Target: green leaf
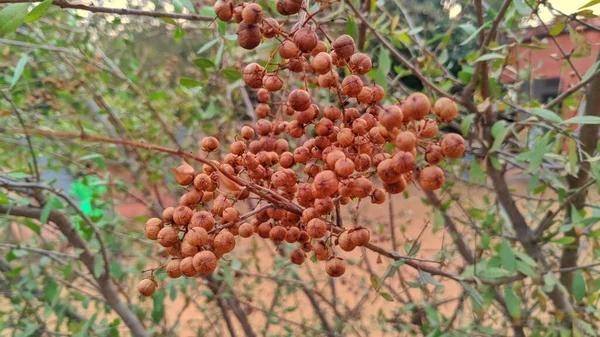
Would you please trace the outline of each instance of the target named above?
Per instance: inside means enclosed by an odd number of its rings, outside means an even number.
[[[466,32],[471,34],[469,36],[467,39],[460,43],[461,47],[467,44],[472,41],[475,37],[477,37],[479,33],[486,25],[481,26],[477,29],[471,24],[464,24],[459,26]]]
[[[200,54],[206,51],[216,44],[219,40],[220,39],[216,39],[212,40],[203,45],[203,46],[195,53]]]
[[[211,60],[207,59],[195,59],[193,62],[197,67],[203,69],[215,67],[215,65]]]
[[[179,82],[180,84],[181,85],[186,88],[192,88],[196,87],[201,86],[202,82],[200,82],[200,81],[188,78],[180,78]]]
[[[512,129],[512,125],[508,127],[504,121],[500,120],[493,125],[492,130],[492,134],[494,138],[494,141],[491,148],[489,150],[490,154],[496,151],[502,146],[504,140],[509,133]]]
[[[531,12],[531,8],[526,4],[528,3],[524,2],[528,0],[516,0],[514,1],[515,7],[519,15],[524,16],[528,16]]]
[[[28,60],[28,54],[23,54],[21,58],[19,60],[15,68],[15,69],[11,82],[10,88],[13,88],[14,86],[18,81],[22,75],[24,71],[25,65],[27,64]]]
[[[183,6],[188,9],[191,13],[196,13],[195,7],[194,7],[193,3],[189,0],[180,0]]]
[[[503,239],[501,245],[500,251],[499,253],[501,262],[504,269],[510,272],[514,272],[516,269],[516,260],[515,256],[511,247],[506,239]]]
[[[561,238],[553,240],[552,241],[552,242],[564,245],[567,245],[575,241],[576,240],[574,237],[566,236]]]
[[[474,62],[475,63],[479,62],[492,60],[497,59],[504,59],[505,57],[505,56],[500,54],[494,53],[487,53],[489,54],[485,54],[477,58]]]
[[[381,297],[383,297],[386,301],[393,302],[394,300],[393,298],[389,293],[385,292],[380,292]]]
[[[586,283],[581,270],[577,270],[574,274],[573,285],[573,295],[576,301],[580,301],[585,297],[586,291]]]
[[[461,282],[461,284],[465,290],[475,301],[477,303],[481,305],[484,301],[483,297],[482,296],[475,288],[468,284],[464,282]]]
[[[373,288],[373,289],[378,290],[379,288],[379,281],[376,275],[371,275],[370,280],[371,284]]]
[[[387,90],[387,83],[388,85],[386,74],[381,68],[378,68],[375,73],[375,83],[381,86],[385,89],[383,90]]]
[[[420,274],[422,277],[424,281],[437,287],[439,286],[443,286],[443,285],[432,277],[432,275],[426,272],[420,272]]]
[[[383,48],[380,49],[380,50],[378,62],[378,66],[383,72],[385,74],[389,73],[391,69],[391,61],[388,50]]]
[[[345,31],[346,34],[351,36],[355,41],[358,39],[358,29],[356,23],[356,22],[353,17],[349,17],[346,22]]]
[[[224,78],[231,81],[236,81],[242,78],[242,74],[238,71],[232,68],[226,68],[221,70],[221,73]]]
[[[178,25],[176,28],[174,35],[174,39],[176,42],[180,42],[185,35],[185,32],[182,27]]]
[[[40,221],[42,224],[46,224],[48,221],[49,215],[52,209],[52,203],[50,199],[44,204],[44,206],[40,214]]]
[[[531,108],[530,113],[536,116],[541,118],[555,123],[559,123],[563,122],[563,119],[554,112],[550,110],[541,108]]]
[[[598,4],[600,4],[600,0],[592,0],[581,7],[578,9],[582,9],[594,6]]]
[[[598,61],[588,69],[588,71],[583,75],[582,80],[582,81],[586,81],[587,80],[597,71],[600,66],[600,61]]]
[[[476,115],[474,114],[468,114],[462,118],[461,125],[461,132],[463,136],[463,137],[467,137],[469,133],[471,126]]]
[[[563,21],[556,24],[550,29],[549,30],[549,34],[552,36],[556,36],[562,33],[566,27],[567,26],[567,22],[565,21]]]
[[[504,291],[505,299],[507,307],[509,313],[513,319],[517,320],[521,319],[522,312],[521,311],[521,304],[518,298],[514,293],[511,286],[504,285]]]
[[[29,219],[24,219],[23,222],[27,227],[36,233],[36,234],[41,235],[41,226],[40,226],[36,223],[33,221]]]
[[[177,24],[175,20],[172,18],[165,17],[161,18],[162,21],[168,24],[175,25]]]
[[[11,4],[3,8],[0,12],[0,34],[5,34],[13,32],[24,22],[27,12],[29,5],[27,2],[22,4]]]
[[[562,124],[600,124],[600,117],[596,116],[576,116],[559,123]]]
[[[53,0],[45,0],[34,8],[32,10],[25,18],[24,21],[28,23],[37,21],[38,20],[44,15],[45,15],[48,10],[51,6]]]

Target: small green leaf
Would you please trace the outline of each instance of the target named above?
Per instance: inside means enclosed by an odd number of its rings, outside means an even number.
[[[530,113],[536,116],[541,118],[555,123],[559,123],[563,122],[563,119],[554,112],[547,109],[539,108],[531,108]]]
[[[373,289],[378,290],[379,288],[379,281],[376,275],[371,275],[370,280],[371,284],[373,288]]]
[[[487,61],[497,59],[504,59],[505,57],[505,56],[500,54],[494,53],[489,53],[481,56],[474,61],[474,63],[485,61]]]
[[[391,61],[388,50],[383,48],[381,48],[378,61],[379,62],[378,67],[386,74],[390,72],[391,66]]]
[[[511,286],[506,286],[505,284],[504,289],[504,291],[505,299],[507,307],[509,313],[513,319],[517,320],[521,319],[522,312],[521,311],[521,304],[518,298],[514,293]]]
[[[44,205],[40,214],[40,221],[42,224],[46,224],[48,221],[49,216],[52,209],[52,201],[51,203],[49,199]]]
[[[511,247],[506,239],[503,239],[501,245],[500,251],[499,253],[501,262],[504,269],[512,273],[516,270],[516,260],[515,256]]]
[[[183,6],[188,9],[191,13],[196,13],[195,7],[194,7],[193,3],[189,0],[180,0]]]
[[[36,223],[33,221],[29,219],[24,219],[23,222],[27,227],[36,233],[36,234],[41,235],[41,226],[40,226]]]
[[[185,32],[182,27],[178,25],[176,28],[174,35],[174,39],[176,42],[180,42],[183,38],[185,36]]]
[[[165,17],[161,18],[162,21],[168,24],[175,25],[177,24],[175,20],[172,18]]]
[[[221,70],[221,75],[222,73],[223,77],[227,79],[227,80],[234,81],[238,80],[242,78],[242,74],[238,71],[232,68],[226,68]]]
[[[207,108],[204,111],[201,116],[204,119],[209,119],[214,118],[217,114],[217,106],[213,103],[215,102],[211,102]]]
[[[467,137],[470,131],[471,127],[471,126],[476,115],[474,114],[468,114],[462,118],[461,125],[461,132],[463,136],[463,137]]]
[[[563,21],[556,24],[550,29],[549,30],[549,34],[552,36],[556,36],[562,33],[566,27],[567,26],[567,22],[565,21]]]
[[[211,60],[202,58],[203,59],[195,59],[193,62],[197,67],[203,69],[215,67],[215,65]]]
[[[216,39],[212,40],[203,45],[203,46],[195,53],[200,54],[206,51],[216,44],[219,40],[220,39]]]
[[[475,288],[468,284],[464,282],[461,282],[461,284],[465,290],[475,301],[477,303],[481,305],[482,304],[484,300],[481,294]]]
[[[581,270],[577,270],[574,274],[573,285],[573,295],[576,301],[580,301],[585,297],[586,291],[586,283]]]
[[[0,34],[5,34],[13,32],[22,25],[26,17],[29,4],[27,3],[23,3],[21,4],[11,4],[3,8],[0,12]]]
[[[486,24],[476,29],[472,24],[462,24],[464,25],[460,25],[460,26],[465,32],[470,33],[469,37],[459,44],[462,46],[466,45],[478,36],[480,31],[484,28],[485,28]]]
[[[561,238],[553,240],[552,241],[552,242],[564,245],[567,245],[574,242],[576,240],[574,237],[566,236]]]
[[[495,123],[492,128],[492,134],[494,138],[494,141],[491,148],[489,150],[490,154],[500,149],[506,137],[512,129],[512,125],[507,127],[506,123],[502,120]]]
[[[600,124],[600,117],[594,116],[576,116],[559,123],[562,124]]]
[[[25,18],[24,21],[28,23],[37,21],[38,20],[43,16],[45,15],[48,10],[51,6],[53,0],[45,0],[34,8],[32,10]]]
[[[380,292],[380,294],[386,301],[393,302],[394,300],[392,296],[388,293],[386,292]]]
[[[598,4],[600,4],[600,0],[592,0],[581,7],[578,9],[582,9],[594,6]]]
[[[351,36],[355,41],[358,39],[358,29],[356,23],[356,22],[353,17],[348,17],[348,19],[346,21],[345,32],[346,34]]]
[[[196,87],[201,86],[202,82],[200,82],[200,81],[188,78],[180,78],[179,83],[184,87],[188,88],[192,88]]]
[[[19,60],[15,68],[15,69],[11,82],[10,88],[13,88],[14,86],[18,81],[22,75],[24,71],[25,65],[27,64],[28,60],[28,54],[23,54],[21,58]]]

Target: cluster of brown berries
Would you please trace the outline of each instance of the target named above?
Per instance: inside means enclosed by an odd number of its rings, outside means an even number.
[[[256,90],[256,123],[242,127],[237,138],[223,151],[221,160],[205,163],[199,173],[191,166],[185,163],[174,170],[177,183],[188,188],[176,207],[166,208],[162,219],[152,218],[145,225],[146,238],[157,241],[173,258],[166,266],[166,273],[172,278],[214,273],[219,258],[235,249],[236,237],[247,238],[257,235],[278,244],[285,242],[299,246],[290,255],[291,263],[303,264],[310,252],[316,260],[325,261],[325,271],[334,278],[344,274],[347,265],[336,249],[348,252],[370,243],[370,231],[363,227],[344,229],[339,220],[341,206],[365,199],[375,204],[383,204],[387,193],[396,194],[403,192],[410,181],[416,180],[424,191],[433,191],[441,188],[445,180],[444,171],[437,165],[447,158],[460,158],[466,149],[464,139],[458,134],[439,135],[438,124],[451,122],[459,112],[455,102],[447,98],[438,99],[432,107],[429,97],[421,93],[412,94],[398,104],[384,104],[385,92],[381,86],[369,83],[365,76],[374,67],[370,57],[357,51],[352,37],[343,34],[328,44],[323,40],[307,19],[287,32],[276,19],[264,17],[261,6],[255,3],[243,3],[236,5],[229,1],[219,0],[214,6],[219,20],[238,22],[238,42],[243,48],[254,49],[263,39],[276,38],[280,41],[277,51],[284,62],[262,66],[257,63],[249,63],[242,72],[245,83]],[[314,20],[314,14],[309,14],[302,0],[277,0],[276,7],[279,14],[287,16],[304,11]],[[220,143],[215,137],[205,137],[201,143],[202,150],[210,155],[219,152]],[[336,100],[322,108],[313,100],[320,88],[328,90]],[[240,205],[255,193],[259,200],[253,211],[242,215]],[[140,283],[140,294],[151,295],[157,284],[151,276]],[[305,86],[292,88],[296,82]],[[382,187],[375,187],[379,179]]]

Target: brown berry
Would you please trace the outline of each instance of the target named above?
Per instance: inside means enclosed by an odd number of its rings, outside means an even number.
[[[297,57],[300,53],[300,51],[296,43],[290,40],[286,40],[282,42],[280,46],[279,51],[280,56],[284,59],[293,59]]]
[[[392,167],[394,171],[400,174],[410,172],[415,169],[416,165],[415,157],[409,152],[399,151],[391,158]]]
[[[332,65],[332,61],[331,57],[328,53],[324,52],[321,52],[314,57],[311,63],[311,65],[314,71],[321,75],[328,73],[331,69]]]
[[[185,206],[180,206],[176,208],[175,209],[173,215],[173,220],[176,225],[181,226],[185,226],[189,224],[191,217],[192,219],[193,212],[191,209]]]
[[[251,237],[254,233],[254,226],[253,226],[249,223],[245,222],[247,223],[243,223],[239,226],[238,231],[239,235],[243,238],[247,238]]]
[[[431,119],[426,118],[422,120],[421,120],[418,127],[418,134],[420,137],[427,138],[431,138],[435,137],[438,133],[438,123]]]
[[[326,266],[326,270],[327,274],[333,277],[338,277],[342,276],[345,272],[346,268],[346,264],[344,260],[342,258],[336,257],[332,257],[327,261]]]
[[[145,234],[148,239],[153,240],[157,240],[158,236],[158,234],[163,227],[163,222],[161,219],[157,218],[151,218],[146,222],[145,227]]]
[[[207,152],[212,152],[218,149],[219,145],[219,141],[214,137],[210,136],[208,137],[204,137],[201,142],[202,149]]]
[[[434,191],[442,187],[445,181],[445,176],[443,170],[437,166],[434,165],[423,168],[419,174],[419,182],[423,190],[428,191]]]
[[[431,104],[428,97],[421,93],[414,93],[409,95],[407,99],[403,102],[402,106],[402,110],[404,114],[405,120],[421,120],[430,112],[431,108]]]
[[[348,35],[342,35],[334,40],[332,44],[333,51],[335,51],[336,55],[342,59],[347,59],[354,54],[355,46],[354,41],[352,37]]]
[[[184,162],[183,164],[179,166],[174,170],[174,174],[176,182],[180,185],[182,186],[186,186],[192,183],[193,180],[195,175],[194,168],[190,165]]]
[[[244,68],[243,75],[244,80],[247,85],[252,88],[260,88],[263,86],[263,82],[264,68],[256,63],[250,63]]]
[[[182,274],[188,277],[193,277],[197,275],[198,273],[194,265],[194,257],[188,256],[189,257],[184,257],[180,262],[180,269],[182,273]],[[196,255],[199,254],[198,252]]]
[[[262,37],[261,29],[258,25],[254,24],[250,24],[243,22],[238,25],[237,32],[237,40],[239,45],[243,48],[249,50],[256,48],[260,44]]]
[[[230,1],[218,0],[214,5],[214,9],[217,16],[221,21],[228,22],[232,19],[233,15],[233,3]]]
[[[337,191],[339,183],[338,179],[336,175],[333,171],[329,170],[325,170],[317,174],[314,179],[312,186],[312,193],[315,198],[323,198],[328,197],[332,195]]]
[[[374,204],[381,204],[385,202],[386,198],[385,192],[381,189],[378,188],[374,190],[373,191],[371,195],[371,202]]]
[[[138,292],[143,296],[151,296],[155,293],[157,286],[157,284],[153,277],[143,279],[138,283],[137,288]]]
[[[298,248],[297,248],[290,254],[290,258],[291,262],[297,265],[299,265],[303,264],[306,258],[306,255],[302,249]]]
[[[317,238],[315,239],[321,238],[326,235],[327,229],[327,224],[322,220],[318,218],[314,218],[309,221],[306,228],[307,233],[313,238]]]
[[[311,56],[315,57],[316,56],[320,53],[323,52],[327,53],[328,52],[328,48],[324,41],[318,41],[316,47],[310,52]]]
[[[372,63],[371,59],[368,55],[361,53],[356,53],[351,56],[348,65],[353,74],[362,75],[366,74],[370,71],[372,67]]]
[[[361,199],[366,197],[370,195],[372,191],[373,187],[372,183],[368,179],[363,177],[360,177],[351,182],[350,187],[353,196],[354,196]]]
[[[209,237],[207,232],[204,228],[200,227],[193,227],[188,230],[188,231],[184,237],[184,241],[193,246],[201,246],[205,245],[209,243]]]
[[[191,219],[190,220],[189,226],[190,228],[199,227],[203,228],[207,231],[208,231],[212,230],[215,224],[215,221],[213,216],[210,212],[204,211],[200,211],[193,214]]]
[[[304,0],[277,0],[276,3],[276,9],[279,14],[286,16],[293,15],[299,13],[302,7],[303,1]]]
[[[272,38],[279,35],[281,31],[279,23],[276,19],[272,18],[265,18],[267,19],[263,19],[262,27],[262,35],[266,38]]]
[[[179,235],[178,237],[179,232],[176,228],[172,227],[163,227],[159,232],[157,236],[157,239],[160,245],[164,247],[169,247],[174,245],[179,242]]]
[[[465,142],[462,136],[458,134],[454,133],[447,134],[441,141],[440,145],[442,153],[445,157],[454,158],[460,158],[464,154],[465,150]]]
[[[418,144],[418,140],[414,133],[413,133],[409,131],[403,131],[399,133],[398,134],[395,141],[396,146],[399,150],[409,152],[413,150]]]
[[[283,81],[274,73],[269,73],[264,76],[263,80],[263,84],[264,88],[271,92],[275,92],[279,90],[283,87]]]
[[[213,273],[216,269],[217,265],[217,257],[213,252],[209,251],[202,251],[193,256],[193,266],[198,273],[205,275]]]
[[[296,89],[289,93],[288,102],[293,109],[297,111],[305,111],[311,107],[312,101],[310,95],[307,91],[300,89]]]
[[[445,97],[442,97],[436,101],[433,107],[434,112],[440,121],[447,123],[451,122],[458,114],[458,107],[456,103],[450,99]]]
[[[174,207],[168,207],[164,209],[162,215],[163,220],[168,223],[171,223],[173,220]]]
[[[361,92],[363,88],[363,83],[361,79],[357,76],[355,75],[351,75],[347,77],[342,81],[342,94],[352,97],[354,97],[358,96]]]
[[[435,165],[442,161],[444,158],[441,147],[438,145],[432,144],[430,143],[427,148],[424,155],[424,158],[426,162],[432,165]]]
[[[316,47],[318,42],[318,38],[315,32],[311,29],[307,27],[301,27],[295,32],[294,37],[294,41],[300,50],[305,53],[309,53]]]
[[[214,237],[213,243],[215,250],[222,253],[228,253],[232,251],[235,247],[235,238],[233,234],[227,231],[221,231]]]
[[[269,235],[270,239],[276,244],[278,244],[284,241],[286,237],[287,233],[287,230],[282,226],[275,226],[270,230]]]
[[[182,274],[182,272],[180,268],[180,260],[178,259],[172,259],[167,265],[165,269],[167,274],[170,278],[179,278]]]
[[[242,18],[245,23],[250,24],[257,24],[261,22],[263,17],[262,8],[259,4],[255,3],[251,3],[249,4],[243,8],[242,13]]]
[[[404,118],[403,111],[398,106],[394,105],[390,105],[381,110],[380,110],[378,118],[380,124],[386,129],[390,131],[401,126]]]
[[[369,243],[370,239],[370,234],[369,230],[363,227],[359,227],[349,231],[349,235],[350,239],[354,245],[359,246],[363,246]]]

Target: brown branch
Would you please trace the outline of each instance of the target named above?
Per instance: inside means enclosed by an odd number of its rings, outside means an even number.
[[[166,18],[179,19],[191,21],[213,21],[214,17],[192,14],[184,14],[164,12],[139,10],[137,9],[113,8],[97,6],[93,5],[77,4],[70,3],[65,0],[54,0],[52,4],[64,9],[75,9],[87,11],[94,13],[99,13],[123,16],[141,16],[157,18]],[[0,4],[15,3],[31,3],[40,2],[40,0],[0,0]]]
[[[542,107],[546,109],[549,109],[559,104],[574,93],[580,89],[598,78],[600,74],[600,69],[594,72],[590,77],[586,79],[581,81],[567,90],[562,93],[554,99],[547,104]],[[528,111],[526,110],[523,109],[523,111]]]
[[[100,291],[107,302],[117,313],[129,328],[133,336],[140,337],[147,337],[148,335],[145,329],[134,313],[123,303],[119,297],[117,289],[111,279],[107,278],[105,273],[99,277],[94,274],[95,262],[95,256],[88,248],[87,244],[84,240],[78,233],[66,215],[58,210],[51,210],[49,214],[48,220],[56,224],[72,246],[81,250],[80,259],[99,284]],[[0,205],[0,212],[11,215],[35,219],[39,219],[42,213],[42,208],[30,206],[18,206]]]
[[[592,156],[596,152],[596,148],[599,138],[600,125],[596,124],[584,124],[579,131],[579,136],[581,143],[581,147],[578,153],[578,160],[580,164],[579,170],[577,176],[567,175],[567,182],[570,190],[573,195],[566,208],[565,223],[572,223],[572,211],[578,211],[584,208],[587,197],[587,193],[576,193],[577,191],[586,190],[586,183],[588,183],[589,172],[591,168],[590,163],[585,156],[587,155]],[[593,81],[587,89],[586,98],[586,107],[584,112],[584,116],[600,116],[600,77],[595,77]],[[574,227],[565,234],[574,237],[575,241],[565,246],[562,252],[560,267],[566,269],[576,266],[579,255],[580,238],[575,232]],[[574,273],[572,271],[561,274],[560,280],[570,294],[572,289]],[[596,59],[600,62],[600,51]]]

